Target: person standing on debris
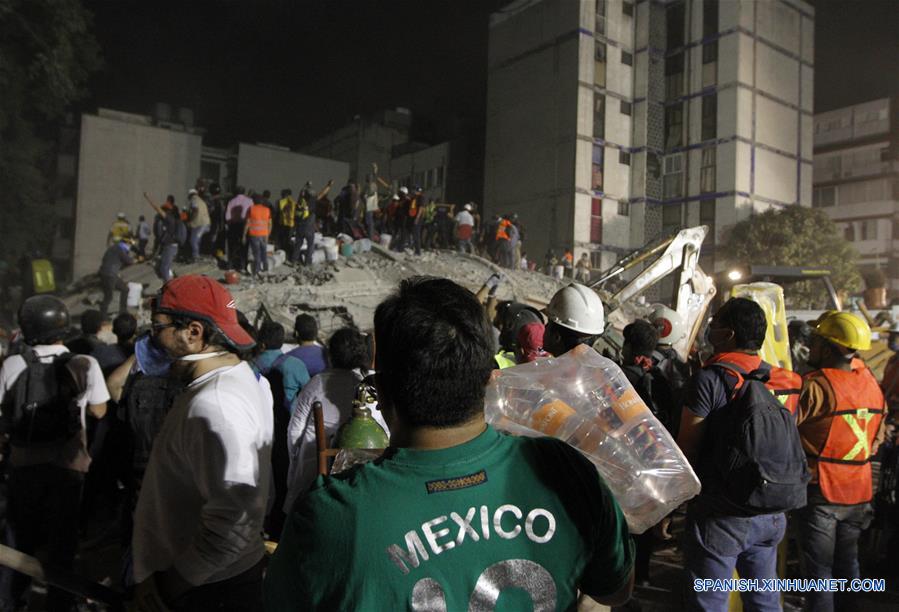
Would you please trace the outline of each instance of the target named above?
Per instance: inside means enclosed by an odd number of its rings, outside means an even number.
[[[292,189],[283,189],[281,192],[281,198],[278,202],[276,238],[275,241],[279,248],[284,250],[289,253],[290,245],[290,237],[292,236],[295,224],[295,218],[297,202],[292,196]]]
[[[472,238],[474,230],[474,218],[471,213],[473,205],[469,202],[463,206],[463,210],[458,213],[455,218],[456,228],[456,236],[458,243],[458,249],[460,253],[467,253],[474,254],[474,249],[472,243]]]
[[[316,212],[317,203],[325,199],[333,184],[333,180],[329,180],[325,187],[316,195],[310,182],[306,181],[296,208],[295,219],[295,241],[293,247],[292,260],[295,264],[299,264],[301,260],[301,254],[305,245],[305,256],[302,263],[306,266],[311,266],[315,248]]]
[[[146,249],[151,235],[151,229],[144,215],[140,215],[137,230],[138,245],[137,246],[137,253],[142,259],[147,257]]]
[[[184,236],[186,230],[180,218],[180,213],[174,202],[174,196],[169,195],[161,207],[157,206],[145,191],[144,197],[162,218],[162,232],[160,236],[160,242],[161,248],[156,270],[157,275],[164,283],[172,277],[172,265]]]
[[[328,342],[328,351],[331,357],[331,367],[313,377],[298,395],[292,405],[286,438],[289,455],[289,468],[287,476],[287,494],[283,501],[283,511],[289,514],[296,499],[307,491],[317,476],[316,433],[311,404],[319,400],[322,404],[326,439],[331,447],[339,428],[353,417],[353,404],[358,386],[371,371],[373,358],[370,336],[351,328],[342,328],[334,332]],[[371,414],[384,429],[388,431],[381,412],[375,408]]]
[[[495,235],[495,245],[496,260],[499,265],[506,268],[513,268],[511,262],[513,255],[513,248],[510,238],[509,229],[512,224],[509,220],[503,217],[498,223]]]
[[[192,261],[197,259],[200,254],[200,247],[201,241],[204,235],[209,232],[211,224],[209,212],[206,202],[202,199],[196,189],[192,189],[188,191],[189,207],[189,217],[190,237],[191,255]]]
[[[247,263],[247,243],[243,240],[248,210],[253,204],[253,200],[245,195],[245,188],[237,185],[235,197],[228,202],[225,212],[225,218],[227,226],[227,250],[230,265],[236,270],[245,271]]]
[[[42,540],[47,548],[46,562],[52,567],[64,571],[72,571],[78,544],[78,522],[84,478],[91,461],[86,445],[85,422],[87,412],[99,420],[105,415],[109,396],[99,365],[92,356],[70,354],[62,343],[69,332],[69,313],[64,303],[54,296],[40,295],[26,299],[19,309],[18,318],[26,346],[23,354],[7,357],[0,369],[0,419],[11,448],[2,450],[10,465],[6,514],[7,532],[3,542],[31,556]],[[6,611],[24,606],[30,578],[3,568],[0,572],[0,606]],[[51,612],[71,610],[75,597],[60,588],[49,586],[46,607]],[[36,419],[35,409],[44,415]]]
[[[386,189],[390,189],[391,185],[378,175],[378,165],[373,162],[371,166],[372,172],[366,181],[366,189],[364,194],[365,208],[365,220],[367,235],[370,240],[374,241],[375,231],[375,217],[380,209],[380,199],[378,189],[379,184]]]
[[[391,432],[391,448],[376,462],[359,466],[338,479],[320,480],[295,504],[266,575],[266,606],[271,612],[305,609],[365,610],[426,608],[456,610],[474,607],[493,610],[500,598],[509,609],[575,609],[580,591],[607,605],[623,605],[632,591],[633,548],[623,514],[595,467],[576,450],[556,439],[505,436],[484,423],[484,393],[493,368],[493,339],[482,308],[472,293],[447,279],[419,278],[402,280],[398,292],[379,304],[375,316],[378,403]]]
[[[590,281],[591,269],[592,268],[589,253],[584,252],[578,260],[575,269],[576,267],[574,278],[577,282],[579,282],[586,284]]]
[[[731,298],[714,314],[707,333],[715,353],[693,379],[682,414],[677,442],[702,481],[702,491],[688,505],[684,542],[684,591],[688,610],[726,610],[728,591],[697,591],[692,587],[696,579],[730,579],[736,567],[742,579],[777,579],[777,548],[786,531],[785,511],[806,505],[807,467],[791,410],[795,408],[802,379],[797,374],[765,363],[758,354],[764,342],[768,324],[762,307],[747,298]],[[779,592],[741,592],[743,609],[780,610]],[[739,476],[761,470],[779,486],[765,487],[766,481]]]
[[[271,209],[266,206],[262,197],[257,195],[254,199],[254,203],[248,211],[244,232],[244,242],[248,238],[253,257],[253,276],[258,277],[261,271],[268,271],[267,250],[267,245],[272,226]]]
[[[327,360],[324,348],[317,342],[319,329],[317,320],[309,314],[303,313],[296,316],[294,324],[294,337],[300,345],[288,352],[290,355],[299,359],[305,364],[310,377],[313,377],[325,370],[327,366]]]
[[[130,238],[132,234],[130,225],[124,212],[118,212],[116,221],[113,222],[110,228],[107,239],[107,246],[110,246],[125,238]]]
[[[799,431],[812,474],[808,490],[808,505],[797,513],[803,576],[808,579],[859,578],[858,541],[861,534],[871,523],[874,513],[871,503],[873,497],[871,460],[885,438],[886,403],[876,380],[868,368],[852,369],[852,359],[871,347],[871,330],[865,321],[852,313],[833,312],[822,319],[812,332],[808,362],[815,370],[805,376],[797,414]],[[826,612],[852,607],[848,597],[824,592],[808,592],[806,596],[809,609]]]
[[[264,547],[261,535],[271,479],[272,395],[268,385],[240,356],[255,344],[239,323],[233,297],[222,285],[205,276],[187,275],[164,284],[154,305],[152,316],[153,339],[173,358],[172,375],[187,381],[187,386],[177,397],[153,445],[135,512],[133,547],[136,610],[260,610]]]
[[[407,221],[409,217],[412,204],[412,200],[409,195],[409,191],[407,187],[401,186],[398,194],[399,198],[395,210],[395,232],[391,247],[394,251],[401,251],[406,248],[406,244],[411,238],[411,234],[407,231],[409,227]]]
[[[119,291],[119,305],[118,312],[127,312],[128,285],[122,279],[119,274],[122,268],[135,264],[135,260],[131,255],[131,239],[123,238],[106,249],[98,272],[103,292],[103,297],[100,307],[101,317],[106,318],[114,291]]]
[[[573,254],[571,249],[566,249],[563,256],[562,260],[562,264],[564,268],[565,272],[565,276],[573,278],[574,274],[574,261]]]

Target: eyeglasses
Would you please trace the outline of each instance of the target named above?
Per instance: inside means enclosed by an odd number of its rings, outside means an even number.
[[[151,323],[151,329],[153,334],[156,334],[163,330],[167,328],[173,327],[176,325],[173,323],[159,323],[153,322],[155,323]]]

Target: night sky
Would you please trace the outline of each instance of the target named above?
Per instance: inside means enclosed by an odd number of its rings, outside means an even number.
[[[96,35],[104,53],[105,67],[89,84],[91,95],[81,106],[89,111],[99,106],[150,114],[156,101],[194,108],[196,124],[208,128],[207,144],[229,145],[239,140],[270,142],[297,147],[347,122],[355,115],[400,106],[411,108],[415,118],[415,138],[435,142],[451,136],[458,129],[477,131],[484,124],[488,16],[508,0],[305,0],[205,1],[88,0],[84,3],[94,14]],[[816,1],[815,110],[822,111],[899,92],[899,0],[820,0]]]

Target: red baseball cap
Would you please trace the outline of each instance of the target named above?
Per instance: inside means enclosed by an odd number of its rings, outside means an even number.
[[[200,275],[186,275],[171,280],[164,284],[153,308],[154,312],[176,315],[182,315],[209,323],[225,336],[234,347],[243,350],[251,348],[256,344],[252,337],[242,328],[238,320],[236,305],[229,291],[213,279]]]
[[[544,327],[543,323],[533,322],[525,325],[519,330],[517,337],[517,342],[525,357],[526,362],[531,362],[544,357],[548,357],[550,354],[543,350]]]

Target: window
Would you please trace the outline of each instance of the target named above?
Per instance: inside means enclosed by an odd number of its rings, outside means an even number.
[[[605,104],[605,96],[595,93],[594,96],[594,115],[593,134],[594,138],[604,138],[604,132],[605,114],[604,110]]]
[[[861,240],[876,240],[878,236],[878,219],[866,219],[861,224]]]
[[[602,199],[598,198],[593,198],[591,204],[590,243],[599,244],[602,242]]]
[[[673,99],[683,95],[684,69],[684,53],[680,53],[665,59],[665,85],[666,89],[665,94],[667,99]]]
[[[596,86],[605,87],[606,83],[606,57],[607,49],[606,44],[596,41],[595,44],[595,65],[594,82]]]
[[[620,113],[629,116],[631,115],[632,107],[631,103],[626,101],[620,101]]]
[[[664,166],[663,191],[663,197],[667,199],[681,197],[683,196],[683,153],[677,153],[665,157]]]
[[[591,185],[593,190],[598,191],[602,191],[603,187],[603,156],[604,150],[603,146],[597,145],[593,147],[592,162],[592,180]]]
[[[712,36],[718,32],[719,22],[719,4],[718,0],[704,0],[703,5],[703,37]]]
[[[619,163],[625,165],[630,165],[630,153],[620,150],[619,151]]]
[[[700,186],[700,191],[704,193],[714,192],[716,188],[716,147],[707,147],[702,150],[701,155]]]
[[[622,64],[630,66],[634,65],[633,64],[633,55],[626,51],[622,50],[621,55],[621,60]]]
[[[662,206],[662,231],[663,235],[668,235],[680,230],[682,226],[682,216],[683,204],[668,204]]]
[[[702,113],[701,140],[710,140],[716,138],[717,128],[717,94],[713,94],[702,97]]]
[[[630,210],[630,203],[625,201],[618,201],[618,216],[629,216]]]
[[[844,230],[844,239],[850,242],[855,242],[855,229],[854,224],[850,222],[845,225]]]
[[[666,107],[665,112],[665,147],[669,149],[675,147],[683,146],[683,103],[678,104]]]
[[[813,207],[827,207],[834,206],[836,202],[836,189],[833,185],[828,187],[823,187],[815,188],[813,192]]]
[[[702,50],[702,64],[707,64],[717,62],[718,58],[718,40],[703,44]]]
[[[624,1],[622,7],[622,13],[626,16],[633,17],[634,11],[634,2]]]
[[[667,32],[666,33],[666,47],[669,50],[684,46],[685,42],[685,6],[683,2],[676,3],[678,4],[671,5],[667,8],[666,19]]]
[[[605,34],[606,8],[607,0],[596,0],[596,13],[595,18],[596,24],[595,31],[600,34]]]
[[[714,245],[716,232],[715,230],[716,214],[716,199],[701,201],[700,204],[700,225],[705,225],[709,227],[708,238]]]

